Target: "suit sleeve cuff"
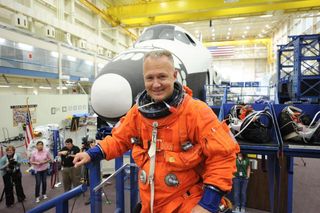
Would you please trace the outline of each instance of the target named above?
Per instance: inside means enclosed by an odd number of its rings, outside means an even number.
[[[198,204],[199,205],[209,211],[215,213],[219,211],[219,207],[223,194],[223,193],[214,187],[212,186],[209,187],[205,186],[203,195],[201,199]]]
[[[90,149],[85,152],[87,152],[91,159],[91,161],[99,161],[103,159],[105,159],[105,155],[101,148],[99,144],[95,146],[96,147],[90,148]]]

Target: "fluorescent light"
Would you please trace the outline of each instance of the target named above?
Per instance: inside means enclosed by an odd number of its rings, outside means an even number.
[[[215,36],[215,33],[212,33],[212,36]]]
[[[186,22],[182,24],[189,25],[194,24],[194,22]]]
[[[272,28],[269,26],[271,25],[266,24],[265,27],[268,29]]]
[[[10,87],[10,85],[0,85],[0,88],[6,88]]]
[[[60,87],[58,85],[57,89],[60,90],[60,88],[63,90],[67,90],[67,87],[64,86]]]
[[[85,63],[90,66],[94,65],[93,64],[93,62],[91,61],[87,61],[86,59]]]
[[[71,61],[75,62],[76,61],[76,57],[71,56],[67,56],[67,58],[70,62]]]
[[[6,39],[0,37],[0,42],[1,44],[5,43]]]
[[[215,29],[213,27],[211,31],[214,32],[215,32]]]
[[[54,51],[53,51],[50,53],[52,57],[58,58],[59,57],[59,53]]]
[[[262,18],[266,18],[274,16],[271,14],[267,14],[259,16]]]
[[[35,88],[32,86],[26,86],[18,85],[18,88],[29,89]]]
[[[242,38],[245,38],[247,36],[243,35],[242,34]]]
[[[227,35],[226,39],[230,39],[229,35],[228,37]]]
[[[23,50],[29,51],[33,51],[33,46],[26,44],[22,43],[18,43],[18,47]]]
[[[246,26],[246,29],[249,30],[250,28],[250,26]]]
[[[39,86],[39,89],[51,90],[52,88],[53,87],[43,86]]]
[[[199,30],[195,30],[195,34],[199,34]]]
[[[244,17],[234,17],[236,18],[231,18],[231,20],[243,20],[247,18]]]
[[[228,31],[231,31],[232,28],[230,27],[229,26]]]
[[[227,35],[230,35],[230,32],[228,32]]]

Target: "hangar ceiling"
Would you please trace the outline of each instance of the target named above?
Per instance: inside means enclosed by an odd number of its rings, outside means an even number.
[[[181,0],[169,0],[165,1],[161,0],[104,0],[104,5],[97,6],[106,15],[112,19],[112,26],[120,26],[124,28],[140,28],[156,24],[166,23],[171,23],[178,24],[188,30],[196,36],[201,34],[203,41],[207,42],[214,41],[235,40],[247,38],[261,38],[266,37],[283,21],[292,16],[297,17],[307,15],[307,16],[316,17],[320,16],[320,0],[216,0],[212,1],[208,0],[191,0],[187,1]],[[83,2],[90,2],[87,0],[80,0]]]

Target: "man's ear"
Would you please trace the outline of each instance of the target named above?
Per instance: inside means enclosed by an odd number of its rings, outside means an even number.
[[[174,77],[175,81],[177,78],[178,70],[176,69],[174,69]]]

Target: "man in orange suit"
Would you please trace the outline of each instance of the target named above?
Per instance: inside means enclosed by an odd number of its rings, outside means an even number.
[[[119,122],[113,129],[112,136],[108,136],[95,147],[86,152],[77,154],[74,160],[75,166],[79,166],[97,158],[109,160],[121,156],[131,148],[133,158],[140,169],[139,178],[139,186],[142,208],[141,212],[194,212],[219,212],[219,208],[223,195],[231,190],[233,174],[236,170],[235,161],[239,146],[233,138],[226,124],[220,123],[211,109],[202,101],[192,99],[192,91],[176,81],[177,75],[171,53],[165,50],[158,50],[146,54],[144,58],[143,71],[145,90],[138,95],[136,103]]]

